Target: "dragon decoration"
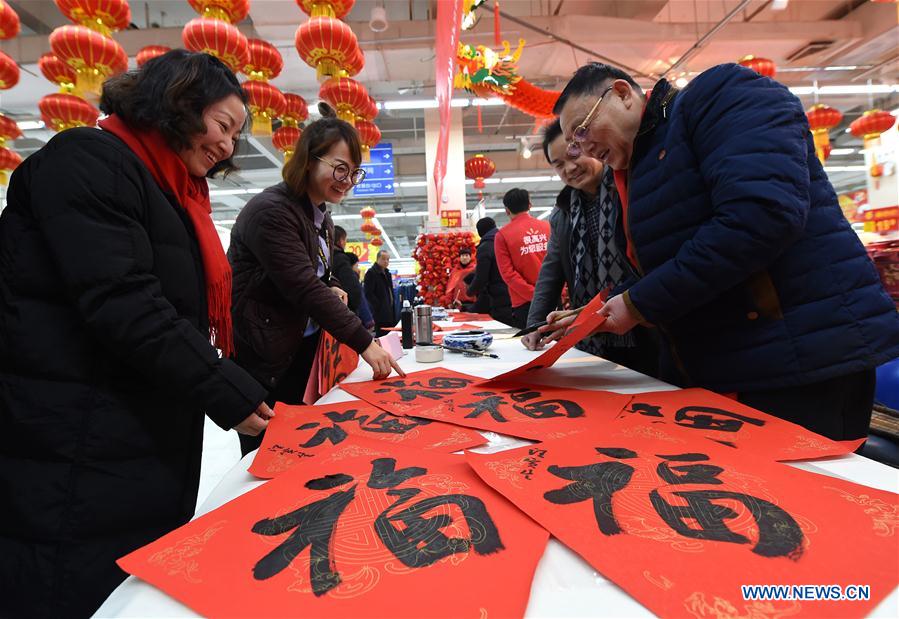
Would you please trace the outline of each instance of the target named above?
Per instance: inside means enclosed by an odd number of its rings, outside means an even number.
[[[560,91],[548,90],[538,87],[519,75],[517,65],[525,44],[525,39],[519,39],[517,48],[513,53],[509,41],[503,41],[502,50],[496,51],[483,45],[473,46],[460,43],[457,53],[458,71],[454,79],[454,86],[482,98],[500,97],[509,105],[539,119],[553,118],[552,108],[560,95]]]

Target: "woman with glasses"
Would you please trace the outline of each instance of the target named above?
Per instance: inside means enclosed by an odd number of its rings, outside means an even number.
[[[347,297],[329,268],[334,245],[334,227],[325,205],[339,203],[366,174],[361,168],[361,149],[357,132],[350,124],[335,118],[323,118],[305,127],[292,156],[283,169],[283,182],[268,188],[250,200],[240,213],[233,228],[228,256],[233,269],[233,315],[236,361],[270,389],[267,403],[301,404],[322,328],[358,352],[372,368],[376,379],[387,378],[393,369],[404,375],[391,355],[378,345],[356,315],[346,305]],[[261,445],[260,437],[241,437],[241,448],[244,455]]]

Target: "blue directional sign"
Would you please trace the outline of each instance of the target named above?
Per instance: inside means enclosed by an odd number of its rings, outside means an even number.
[[[394,196],[395,178],[394,161],[392,143],[380,143],[370,150],[371,162],[363,162],[362,167],[366,172],[365,180],[354,188],[354,197],[365,196]]]

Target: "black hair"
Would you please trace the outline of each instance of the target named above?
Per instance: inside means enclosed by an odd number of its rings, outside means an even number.
[[[490,217],[484,217],[479,220],[476,224],[476,229],[479,237],[483,237],[486,233],[495,228],[496,228],[496,224],[494,220]]]
[[[376,256],[376,260],[378,260],[382,254],[389,254],[388,250],[384,249],[382,249],[378,251]]]
[[[563,134],[561,126],[560,120],[557,116],[551,123],[544,128],[543,133],[542,148],[547,162],[552,164],[549,153],[549,145],[556,139]]]
[[[247,96],[233,72],[218,59],[208,54],[176,49],[148,61],[140,68],[109,79],[104,83],[99,106],[102,112],[119,116],[127,125],[140,129],[157,129],[171,149],[179,152],[191,147],[192,136],[207,133],[202,113],[210,105],[235,94],[247,106]],[[206,175],[210,177],[221,171],[227,173],[236,169],[232,156],[214,166]]]
[[[530,198],[527,190],[520,188],[514,188],[505,193],[503,200],[503,205],[508,209],[511,214],[518,214],[530,210]]]
[[[334,239],[335,243],[342,241],[347,239],[347,233],[345,229],[338,225],[334,225]]]
[[[347,256],[351,266],[357,264],[359,261],[359,256],[352,252],[345,252]]]
[[[459,252],[459,256],[466,254],[470,256],[471,256],[472,253],[470,248],[466,247],[462,247]]]
[[[619,79],[624,80],[634,87],[637,92],[642,93],[642,89],[630,75],[616,67],[596,62],[591,62],[579,68],[565,87],[555,104],[552,111],[558,117],[567,102],[571,98],[593,93],[599,94],[606,86],[608,81]]]

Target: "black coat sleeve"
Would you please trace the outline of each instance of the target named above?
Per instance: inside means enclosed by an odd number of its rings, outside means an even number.
[[[229,429],[251,414],[267,394],[266,390],[231,360],[221,359],[207,337],[178,313],[163,293],[159,278],[152,272],[153,248],[142,221],[152,215],[146,212],[146,189],[140,182],[139,162],[97,140],[86,139],[63,142],[53,157],[47,157],[34,173],[32,195],[34,213],[67,293],[95,338],[114,356],[174,399],[187,401],[206,412],[220,427]]]
[[[490,271],[493,261],[493,257],[490,253],[487,248],[482,245],[478,247],[476,254],[477,262],[473,281],[467,287],[467,294],[474,296],[479,295],[488,284],[490,277]]]
[[[358,277],[353,270],[349,260],[339,254],[344,253],[337,249],[334,253],[333,264],[334,270],[333,274],[339,282],[341,288],[348,294],[348,305],[351,311],[357,313],[361,303],[361,297],[362,293]]]

